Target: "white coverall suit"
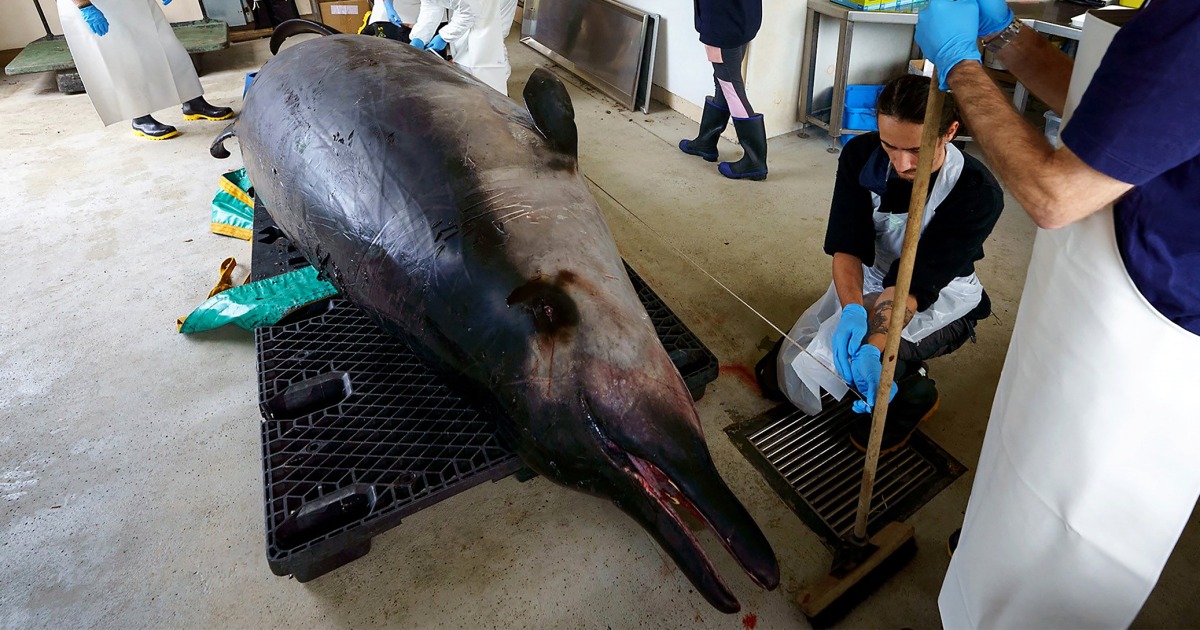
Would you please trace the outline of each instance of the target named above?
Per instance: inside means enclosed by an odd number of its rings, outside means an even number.
[[[507,96],[507,83],[511,70],[503,38],[511,26],[513,11],[504,16],[502,5],[512,7],[511,1],[491,0],[422,0],[420,13],[409,37],[428,43],[438,33],[448,44],[455,63],[468,73]],[[438,32],[437,28],[444,10],[449,12],[449,23]]]

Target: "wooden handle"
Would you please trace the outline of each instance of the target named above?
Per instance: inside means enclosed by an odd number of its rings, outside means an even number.
[[[897,356],[905,321],[909,291],[923,219],[945,95],[939,90],[936,76],[931,80],[923,124],[917,172],[914,179],[893,301],[885,348],[882,354],[882,371],[875,402],[854,531],[854,536],[861,540],[867,539],[867,525],[891,390],[895,373]]]

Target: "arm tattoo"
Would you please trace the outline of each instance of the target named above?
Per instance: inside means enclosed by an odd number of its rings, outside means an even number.
[[[877,333],[886,335],[891,316],[893,305],[893,300],[879,300],[873,307],[870,320],[870,331],[872,334]],[[904,323],[906,325],[911,321],[915,314],[914,310],[906,308]]]

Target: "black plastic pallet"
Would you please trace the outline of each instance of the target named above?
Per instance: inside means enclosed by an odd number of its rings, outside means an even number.
[[[493,422],[456,394],[437,373],[423,364],[403,343],[384,332],[359,309],[338,295],[292,314],[276,325],[255,330],[261,413],[268,565],[276,575],[292,575],[303,583],[368,553],[373,537],[399,524],[401,519],[485,481],[496,480],[524,470],[515,453],[498,439]],[[627,265],[630,277],[666,348],[696,400],[718,375],[718,360]],[[251,278],[257,280],[309,265],[260,205],[256,203]]]

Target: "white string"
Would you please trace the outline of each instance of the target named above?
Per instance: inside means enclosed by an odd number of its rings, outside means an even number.
[[[622,203],[591,178],[585,175],[586,179],[635,219],[649,230],[658,240],[710,279],[764,322],[772,329],[781,335],[788,342],[813,359],[816,363],[839,379],[843,380],[840,374],[813,355],[770,320],[685,253],[674,246],[670,242],[638,215]],[[866,398],[856,390],[852,383],[848,390],[866,403]]]

